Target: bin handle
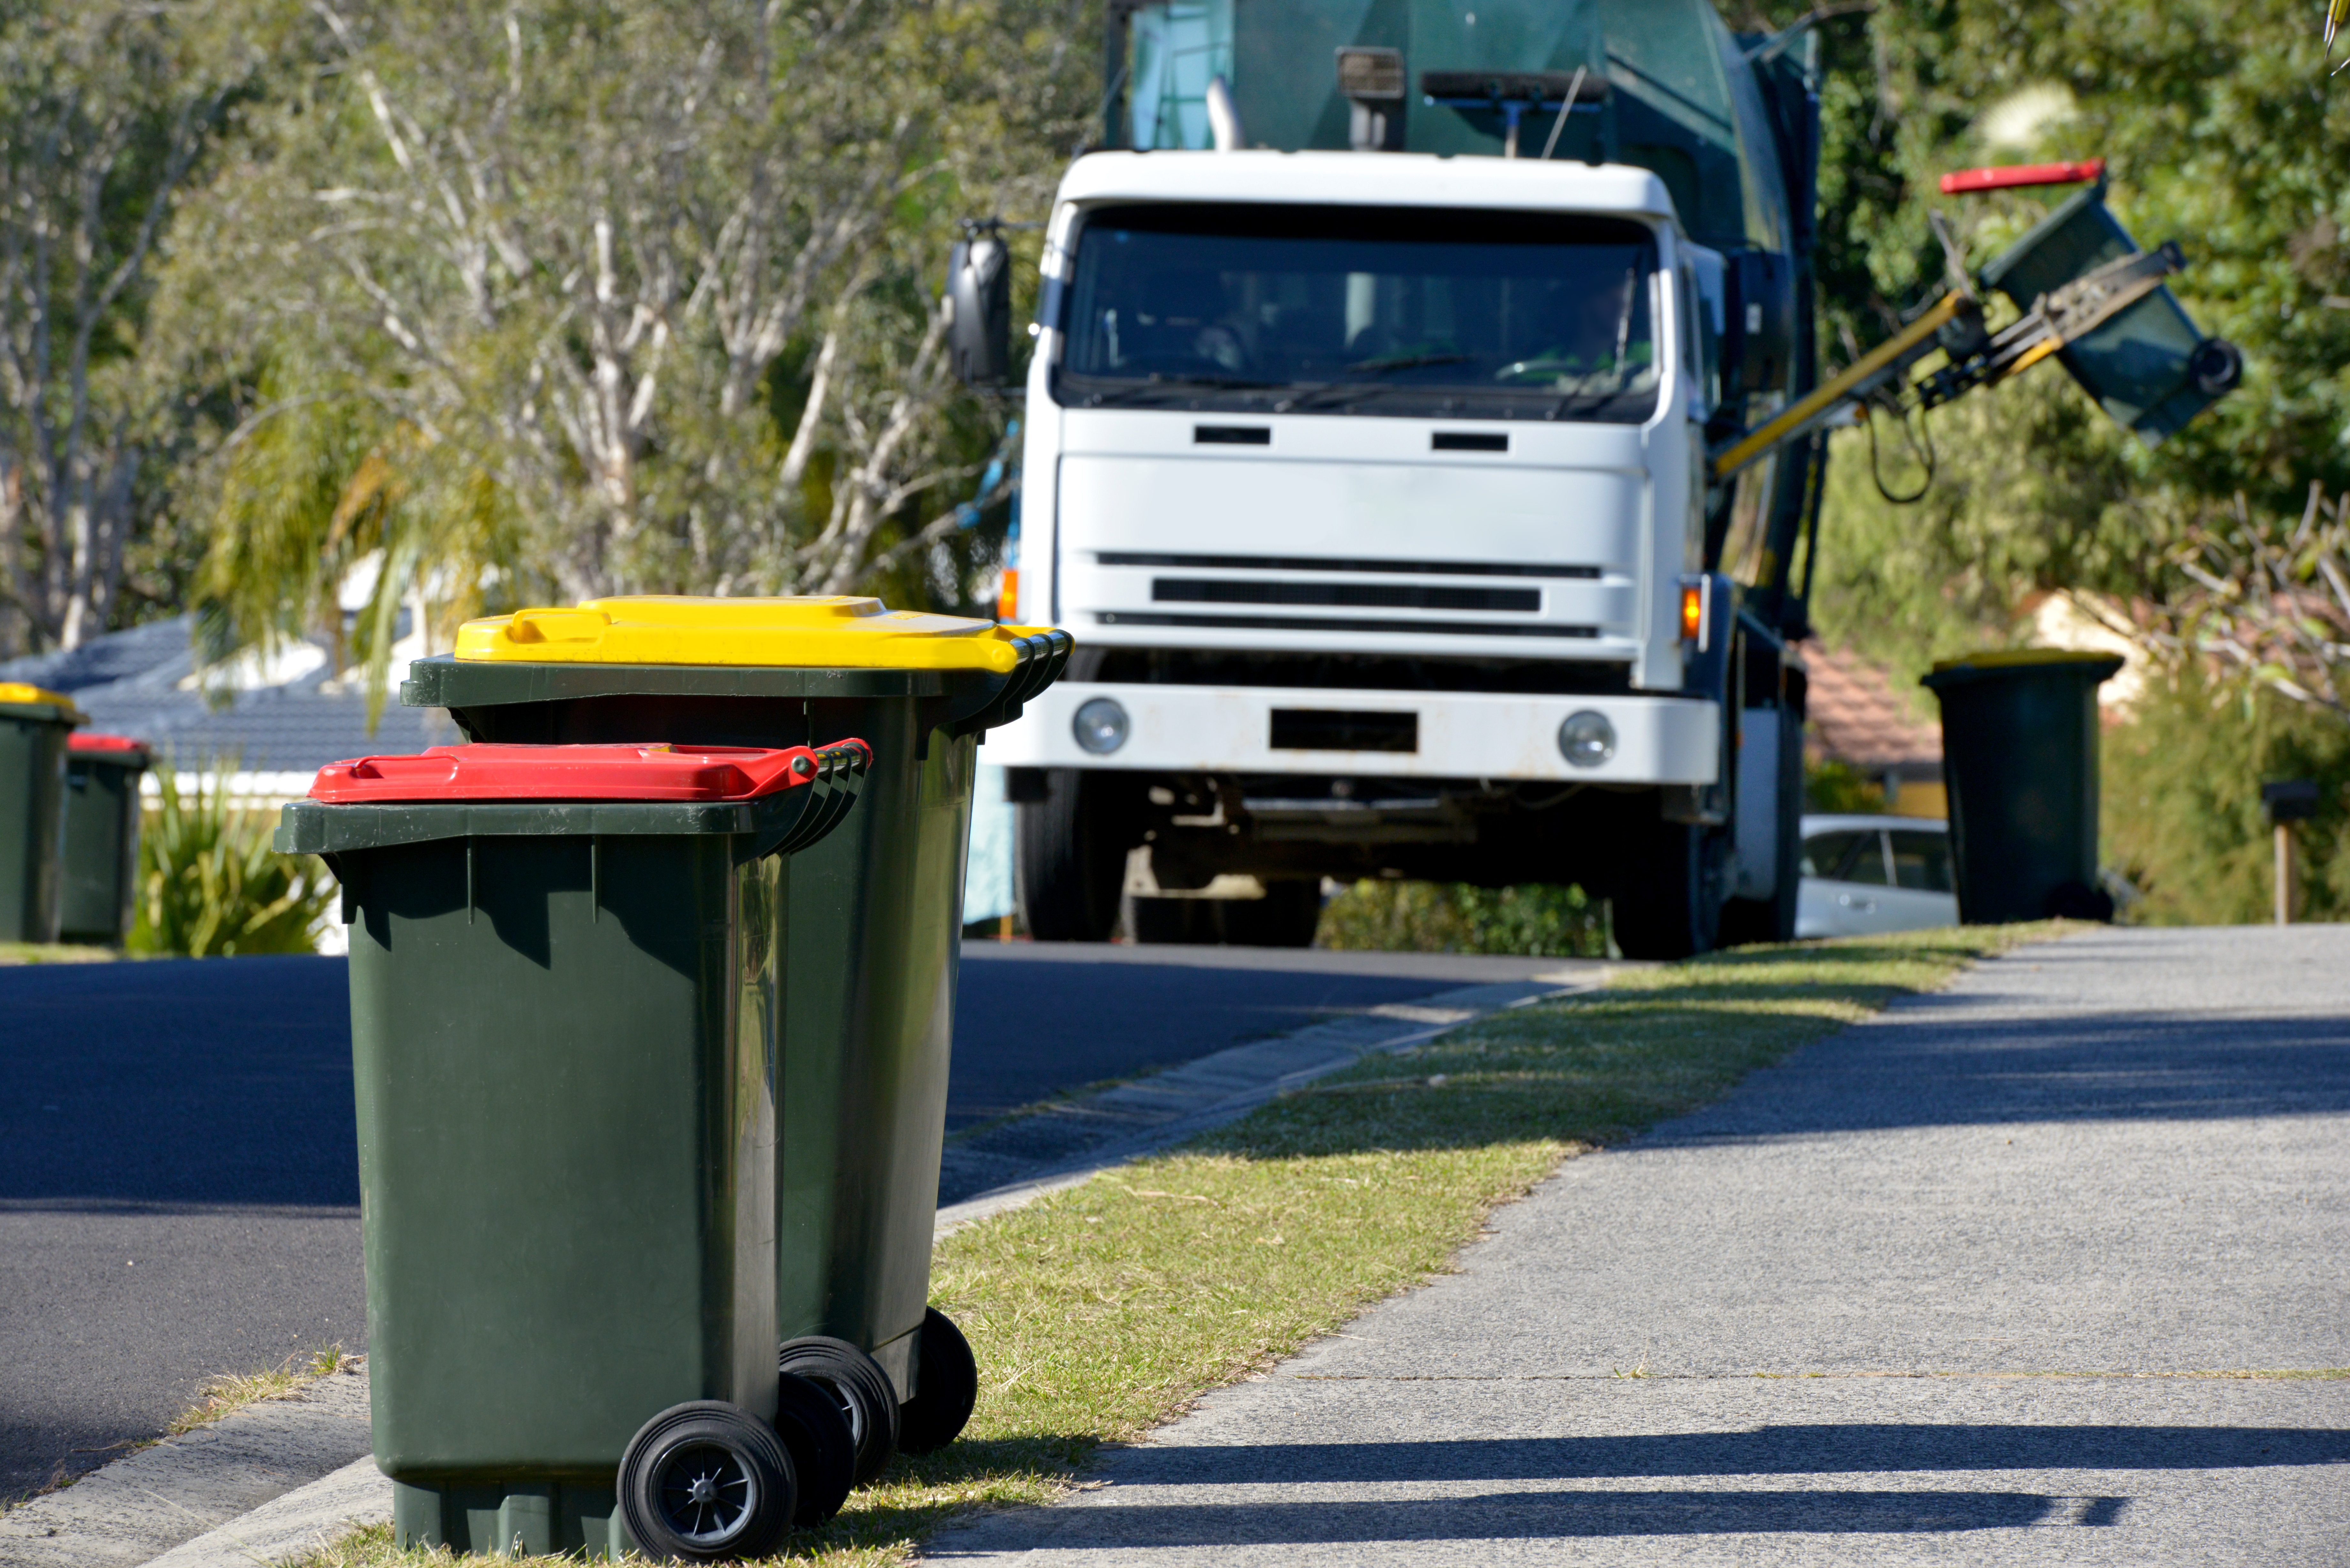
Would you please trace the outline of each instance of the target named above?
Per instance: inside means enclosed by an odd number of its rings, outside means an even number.
[[[971,708],[950,712],[946,727],[952,737],[959,738],[1008,723],[1019,717],[1025,704],[1059,678],[1074,649],[1074,639],[1066,630],[1047,627],[1011,639],[1016,659],[1012,670],[983,689]]]
[[[818,842],[838,826],[857,799],[858,788],[873,760],[872,749],[861,740],[849,739],[816,749],[794,748],[793,756],[812,762],[814,772],[804,786],[764,797],[757,804],[768,807],[768,820],[759,825],[744,859],[756,860],[773,855],[795,853]]]

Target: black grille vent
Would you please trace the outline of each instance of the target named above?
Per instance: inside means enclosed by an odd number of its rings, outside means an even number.
[[[1153,602],[1277,605],[1538,613],[1542,606],[1539,589],[1383,583],[1324,583],[1216,579],[1156,578],[1152,586]]]

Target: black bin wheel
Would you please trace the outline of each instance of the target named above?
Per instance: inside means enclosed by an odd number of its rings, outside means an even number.
[[[798,1489],[794,1524],[811,1528],[829,1521],[844,1504],[855,1482],[857,1443],[848,1417],[829,1388],[802,1376],[780,1374],[775,1428],[791,1458]]]
[[[977,1393],[977,1372],[974,1356],[965,1337],[948,1316],[934,1307],[927,1309],[919,1343],[919,1370],[916,1397],[901,1407],[899,1448],[909,1453],[926,1454],[945,1447],[958,1436],[972,1413]]]
[[[779,1354],[779,1371],[802,1376],[826,1389],[848,1422],[855,1442],[854,1484],[864,1484],[878,1475],[896,1449],[899,1433],[899,1407],[893,1384],[879,1365],[864,1349],[838,1338],[811,1335],[784,1342]]]
[[[775,1544],[796,1511],[795,1482],[789,1456],[773,1428],[746,1410],[724,1401],[696,1401],[671,1407],[647,1421],[623,1451],[618,1476],[618,1500],[625,1525],[645,1554],[658,1560],[698,1563],[766,1555]]]

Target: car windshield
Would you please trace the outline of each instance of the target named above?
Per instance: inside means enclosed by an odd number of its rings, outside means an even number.
[[[1647,229],[1627,221],[1530,213],[1287,206],[1192,204],[1097,208],[1083,224],[1066,310],[1066,352],[1055,379],[1055,396],[1066,404],[1641,422],[1655,410],[1659,379],[1653,324],[1655,245]]]

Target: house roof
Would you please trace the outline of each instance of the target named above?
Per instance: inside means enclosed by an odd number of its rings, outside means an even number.
[[[316,666],[284,680],[261,680],[234,691],[217,708],[193,683],[192,617],[183,616],[100,637],[72,650],[0,662],[0,681],[22,680],[72,695],[96,732],[125,734],[151,744],[161,759],[183,771],[225,766],[247,773],[308,773],[332,762],[377,753],[408,753],[460,739],[444,711],[387,703],[375,732],[369,732],[364,688],[359,682],[339,683],[325,658],[291,662]]]
[[[1807,753],[1820,760],[1835,761],[1871,770],[1925,764],[1939,769],[1942,758],[1941,734],[1922,704],[1913,705],[1895,687],[1889,672],[1855,654],[1810,641],[1802,648],[1809,676]]]

